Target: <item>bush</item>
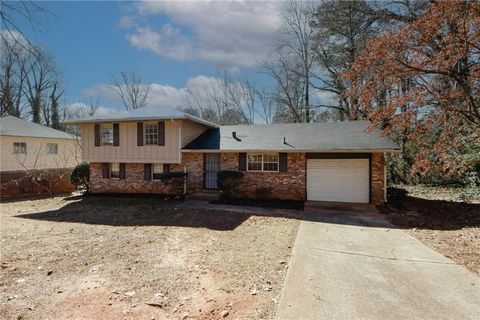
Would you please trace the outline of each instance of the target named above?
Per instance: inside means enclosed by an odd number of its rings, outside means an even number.
[[[222,192],[222,196],[226,198],[234,198],[239,190],[240,183],[243,176],[243,172],[239,171],[233,171],[225,170],[223,171],[219,171],[217,175],[218,181],[218,186]]]
[[[89,190],[89,184],[90,182],[89,177],[90,175],[89,164],[85,162],[78,164],[74,169],[71,174],[70,180],[73,185],[78,189],[84,189],[88,194]]]
[[[183,172],[170,172],[166,173],[163,173],[160,178],[162,182],[170,187],[174,194],[178,196],[182,196],[184,192],[184,186],[185,180],[187,176],[187,173]]]
[[[403,202],[405,202],[408,192],[407,190],[401,188],[393,187],[388,187],[387,190],[387,202],[394,207],[398,208],[402,208],[403,204]]]

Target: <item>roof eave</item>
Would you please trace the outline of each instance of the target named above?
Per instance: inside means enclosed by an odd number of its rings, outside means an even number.
[[[181,152],[188,153],[214,153],[223,152],[227,153],[250,152],[275,152],[298,153],[361,153],[368,153],[381,152],[394,153],[398,153],[402,150],[395,148],[378,148],[350,149],[294,149],[290,148],[288,149],[225,149],[181,149]]]

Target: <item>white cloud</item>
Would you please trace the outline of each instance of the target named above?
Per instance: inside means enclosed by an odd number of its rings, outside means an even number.
[[[164,15],[168,16],[170,22],[163,25],[161,29],[157,30],[150,25],[136,26],[127,35],[127,39],[134,47],[144,50],[149,50],[160,56],[178,60],[208,60],[223,66],[253,66],[265,57],[275,44],[276,33],[281,24],[280,10],[282,2],[250,1],[230,1],[226,2],[212,1],[205,2],[195,1],[142,1],[137,5],[138,13],[144,17]]]

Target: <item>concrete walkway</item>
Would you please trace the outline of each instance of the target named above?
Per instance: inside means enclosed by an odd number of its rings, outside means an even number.
[[[277,312],[277,320],[326,319],[436,319],[480,319],[480,278],[462,267],[424,245],[417,240],[389,224],[370,210],[369,215],[363,215],[359,211],[352,217],[341,212],[317,209],[321,214],[305,213],[306,219],[302,221],[293,250],[288,273]]]

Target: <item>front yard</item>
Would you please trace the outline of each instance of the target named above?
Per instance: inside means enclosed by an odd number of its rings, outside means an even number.
[[[286,271],[299,220],[292,218],[251,216],[237,213],[199,211],[175,208],[176,202],[153,198],[105,197],[58,197],[50,199],[36,200],[0,204],[1,218],[1,272],[0,313],[4,319],[192,319],[273,319]]]
[[[470,193],[473,195],[468,199],[464,199],[465,189],[448,187],[433,187],[421,186],[400,186],[409,192],[405,199],[396,204],[392,204],[384,208],[379,208],[382,212],[387,214],[387,218],[406,232],[445,256],[464,266],[480,276],[480,195],[480,190]]]

